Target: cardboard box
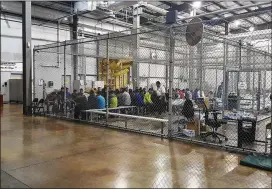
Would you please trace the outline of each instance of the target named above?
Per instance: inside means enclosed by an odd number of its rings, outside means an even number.
[[[195,131],[194,130],[184,129],[183,130],[183,134],[184,134],[189,137],[194,137],[195,135]]]
[[[196,136],[199,135],[199,130],[200,124],[199,126],[200,122],[199,120],[195,120],[193,121],[188,123],[187,126],[187,130],[193,130],[194,131]]]

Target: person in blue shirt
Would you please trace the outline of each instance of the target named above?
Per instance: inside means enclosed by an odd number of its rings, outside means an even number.
[[[71,96],[70,91],[69,93],[69,88],[66,88],[66,98],[70,98]]]
[[[101,91],[98,91],[97,94],[97,108],[100,109],[104,109],[105,107],[105,98],[101,95]]]
[[[144,105],[144,101],[143,97],[140,93],[138,89],[136,89],[135,94],[135,95],[137,106],[143,106]]]

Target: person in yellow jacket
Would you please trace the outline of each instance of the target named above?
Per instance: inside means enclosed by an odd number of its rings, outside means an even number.
[[[110,98],[109,105],[110,108],[114,108],[118,107],[118,98],[117,97],[114,93],[114,91],[110,91],[109,98]]]
[[[153,109],[153,103],[151,97],[153,91],[151,88],[148,90],[149,91],[145,93],[144,98],[144,104],[146,109],[148,113],[151,113]]]

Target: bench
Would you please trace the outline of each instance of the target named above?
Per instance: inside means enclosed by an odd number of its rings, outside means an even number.
[[[165,124],[169,122],[168,121],[167,119],[154,118],[150,117],[139,116],[123,114],[108,112],[108,115],[116,116],[117,117],[121,117],[125,118],[125,128],[127,128],[127,122],[129,118],[132,119],[138,119],[152,121],[160,122],[161,124],[161,136],[163,136],[163,129]],[[93,121],[93,114],[99,114],[106,115],[107,113],[103,111],[97,110],[89,110],[87,111],[91,114],[90,117],[90,121]]]
[[[112,108],[108,108],[109,111],[110,110],[116,110],[120,111],[122,109],[128,109],[137,108],[137,106],[118,106],[120,107]],[[82,110],[82,112],[90,112],[94,110],[97,111],[106,111],[107,109],[105,108],[103,109],[96,109]]]

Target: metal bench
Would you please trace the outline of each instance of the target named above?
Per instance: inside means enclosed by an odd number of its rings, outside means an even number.
[[[162,119],[150,117],[139,116],[133,115],[122,114],[116,113],[108,112],[108,115],[116,116],[117,117],[121,117],[125,118],[125,128],[127,128],[127,125],[128,119],[137,119],[153,121],[160,122],[161,124],[161,136],[163,136],[163,129],[166,123],[168,123],[168,120],[166,119]],[[90,117],[90,121],[93,121],[93,114],[99,114],[106,115],[107,113],[103,111],[99,110],[89,110],[87,111],[91,114]]]

